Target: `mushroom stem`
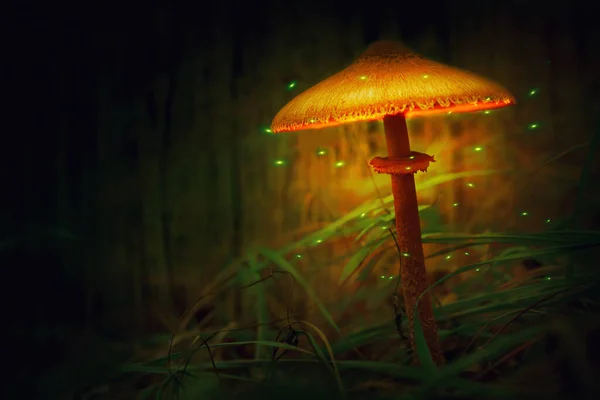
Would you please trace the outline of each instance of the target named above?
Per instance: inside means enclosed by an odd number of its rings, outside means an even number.
[[[416,350],[414,326],[414,307],[419,297],[429,286],[426,270],[423,251],[417,197],[413,172],[406,174],[391,174],[392,188],[394,203],[397,239],[401,254],[401,275],[402,291],[409,327],[409,337],[414,363],[419,362]],[[411,153],[408,131],[405,116],[400,115],[388,115],[383,118],[388,153],[388,157],[393,158],[409,157]],[[426,293],[420,300],[417,308],[422,326],[425,339],[430,351],[433,361],[438,365],[443,364],[444,360],[438,338],[437,326],[434,318],[430,293]]]

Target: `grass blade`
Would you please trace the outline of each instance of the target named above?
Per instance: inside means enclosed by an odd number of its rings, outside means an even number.
[[[308,283],[291,264],[284,257],[277,253],[265,248],[261,248],[258,252],[269,259],[281,269],[291,274],[299,285],[302,286],[308,296],[316,305],[323,316],[334,329],[339,332],[339,328],[331,315],[321,300],[317,296],[313,289]]]

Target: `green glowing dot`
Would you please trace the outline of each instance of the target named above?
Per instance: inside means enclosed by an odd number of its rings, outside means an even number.
[[[361,75],[359,79],[362,80],[366,80],[367,78],[367,77],[363,75],[362,77]]]
[[[538,90],[537,89],[533,89],[529,91],[529,96],[535,96],[533,95],[537,94]]]
[[[275,159],[274,164],[278,166],[282,166],[286,164],[285,160],[276,160]]]
[[[319,244],[323,242],[323,240],[322,239],[318,239],[314,242],[318,244]]]
[[[451,255],[447,255],[446,258],[447,260],[451,259],[452,256]]]
[[[322,155],[320,156],[325,155],[327,154],[327,151],[325,150],[319,150],[317,153],[317,155]]]
[[[549,218],[544,222],[549,223],[551,222],[551,219]]]
[[[522,211],[520,215],[523,216],[527,216],[528,214],[528,212],[524,211],[523,213]]]
[[[287,88],[289,89],[293,89],[296,85],[297,82],[295,81],[290,81],[292,82],[288,83]]]
[[[427,79],[431,76],[427,74],[423,74],[422,77],[423,79]]]
[[[475,185],[474,183],[467,183],[467,186],[472,188],[476,186]]]
[[[480,152],[484,149],[481,147],[475,147],[473,150],[476,152]]]
[[[335,163],[335,167],[338,168],[342,167],[346,164],[345,163],[344,161],[338,161]]]
[[[535,129],[539,127],[540,126],[536,123],[533,123],[529,125],[528,128],[532,130],[533,129]]]
[[[468,256],[471,254],[468,252],[464,252],[465,255]]]
[[[454,207],[457,207],[459,204],[457,201],[455,204],[454,202],[452,206]]]
[[[487,110],[483,112],[485,113],[484,114],[488,115],[492,112],[488,110]]]
[[[405,257],[409,257],[409,253],[405,253],[407,252],[401,254]]]

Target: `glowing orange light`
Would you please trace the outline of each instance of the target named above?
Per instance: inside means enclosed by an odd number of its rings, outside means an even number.
[[[466,71],[429,60],[407,49],[397,42],[385,42],[372,46],[351,65],[302,93],[283,107],[275,117],[271,128],[274,133],[307,129],[315,129],[358,121],[380,120],[387,115],[404,114],[407,118],[438,113],[458,113],[490,110],[516,103],[514,97],[503,87],[493,82]]]

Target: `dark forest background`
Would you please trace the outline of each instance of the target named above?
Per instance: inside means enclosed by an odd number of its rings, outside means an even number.
[[[454,226],[470,230],[536,228],[539,221],[523,223],[512,219],[524,207],[540,210],[540,221],[571,209],[582,163],[598,114],[599,31],[596,15],[586,2],[431,0],[425,2],[261,1],[226,1],[212,2],[20,2],[5,7],[2,58],[5,121],[0,149],[0,265],[2,269],[3,319],[12,334],[11,348],[24,349],[15,369],[18,382],[32,382],[68,358],[73,365],[104,365],[99,353],[125,359],[131,349],[106,343],[126,342],[166,330],[222,266],[258,245],[281,246],[314,226],[336,219],[365,199],[376,196],[363,158],[381,153],[381,128],[366,124],[336,129],[322,136],[272,135],[265,131],[275,113],[297,93],[347,65],[373,41],[382,38],[399,39],[428,57],[477,72],[501,82],[518,97],[519,104],[485,120],[475,116],[414,122],[415,143],[447,140],[467,146],[493,136],[495,152],[483,160],[440,162],[439,171],[493,163],[531,171],[550,156],[580,147],[522,181],[505,177],[487,184],[488,191],[502,193],[490,200],[471,199],[471,210],[481,210],[486,216],[467,223],[473,212],[448,217]],[[598,191],[587,194],[582,225],[593,229]],[[333,148],[337,157],[324,163],[313,153],[322,146]],[[376,136],[371,145],[349,139],[362,129]],[[463,195],[446,187],[448,204]],[[534,104],[526,94],[537,89],[540,98]],[[346,170],[331,168],[331,164],[343,158]],[[231,304],[233,319],[241,305]],[[285,160],[286,168],[277,168],[277,160]]]

